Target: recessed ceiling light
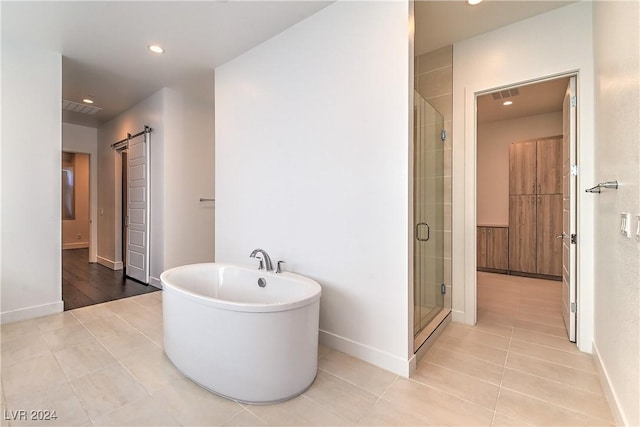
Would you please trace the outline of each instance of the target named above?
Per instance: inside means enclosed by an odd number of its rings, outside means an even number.
[[[513,101],[508,100],[503,102],[503,106],[508,106],[513,104]]]
[[[158,45],[149,45],[148,48],[150,51],[155,53],[160,54],[164,53],[164,49]]]
[[[476,5],[482,2],[484,0],[467,0],[467,2],[468,4],[474,6],[472,5]]]
[[[87,97],[83,99],[83,102],[88,104],[92,104],[95,102],[92,99]]]

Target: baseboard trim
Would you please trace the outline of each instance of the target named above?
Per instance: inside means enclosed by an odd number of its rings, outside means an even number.
[[[150,277],[149,285],[150,285],[159,289],[162,289],[162,285],[161,281],[157,278],[153,277]]]
[[[24,308],[0,313],[0,323],[3,324],[16,322],[63,312],[64,308],[63,300],[52,303],[46,304]]]
[[[622,412],[615,392],[613,388],[607,371],[602,362],[595,340],[592,344],[592,355],[599,374],[601,384],[613,416],[617,426],[627,426],[628,425],[626,418]]]
[[[319,334],[319,339],[320,343],[355,357],[398,375],[409,378],[410,370],[411,360],[405,360],[396,356],[349,339],[320,329]]]
[[[99,256],[97,256],[97,263],[113,270],[122,270],[123,268],[123,262],[121,261],[113,261],[109,259]]]
[[[75,242],[73,243],[64,243],[62,244],[62,248],[63,250],[74,249],[80,249],[89,248],[89,242]]]
[[[452,310],[451,313],[452,318],[450,319],[454,322],[463,324],[467,324],[466,321],[465,313],[464,311]]]

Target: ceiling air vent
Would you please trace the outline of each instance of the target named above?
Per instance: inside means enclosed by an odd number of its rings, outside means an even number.
[[[66,100],[62,99],[62,109],[79,113],[91,115],[95,114],[102,110],[102,108],[88,105],[71,101]]]
[[[499,100],[519,95],[519,91],[518,88],[511,88],[513,89],[508,89],[495,92],[491,94],[494,100],[498,101]]]

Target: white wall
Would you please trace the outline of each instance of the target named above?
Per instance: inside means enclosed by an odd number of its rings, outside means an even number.
[[[409,374],[409,241],[408,237],[409,169],[409,5],[404,2],[337,2],[239,57],[216,69],[216,260],[222,262],[253,264],[247,255],[255,248],[264,248],[274,260],[287,260],[286,269],[318,280],[322,286],[320,325],[322,342],[399,374]]]
[[[36,49],[24,44],[15,42],[3,37],[1,78],[2,94],[2,162],[1,167],[2,195],[1,242],[2,251],[0,284],[2,297],[1,306],[1,322],[11,322],[62,311],[61,286],[61,57],[59,53]]]
[[[98,198],[98,162],[97,139],[97,129],[90,127],[67,123],[62,123],[62,147],[63,151],[81,153],[85,153],[90,156],[89,175],[90,187],[89,191],[90,203],[90,221],[89,262],[97,262],[97,246],[98,206],[97,202]]]
[[[453,288],[453,320],[473,325],[476,320],[476,163],[475,96],[485,91],[576,71],[578,72],[578,129],[579,139],[578,162],[580,169],[578,180],[578,228],[579,242],[578,249],[580,290],[578,294],[578,307],[580,319],[578,334],[578,346],[583,351],[590,352],[593,335],[593,196],[584,194],[583,189],[594,185],[593,72],[592,3],[587,1],[573,4],[458,43],[454,45],[454,116],[453,203],[455,207],[453,215]]]
[[[210,262],[214,260],[215,236],[215,202],[199,202],[200,198],[215,198],[214,173],[214,73],[213,70],[192,77],[166,91],[165,100],[165,114],[164,215],[165,269],[185,264],[201,262]]]
[[[163,271],[174,266],[214,260],[214,204],[210,202],[199,202],[199,198],[214,198],[214,127],[213,71],[192,76],[189,80],[170,88],[164,88],[99,128],[98,134],[100,159],[99,170],[99,248],[98,261],[111,268],[122,269],[121,202],[121,176],[122,160],[121,155],[110,148],[111,144],[126,137],[127,132],[136,133],[148,125],[153,129],[151,136],[150,173],[151,181],[150,268],[151,284],[160,288],[159,276]]]
[[[595,322],[594,349],[603,369],[610,394],[615,404],[611,405],[619,425],[640,426],[640,299],[640,239],[622,237],[618,231],[621,211],[640,215],[640,35],[639,31],[640,11],[639,2],[595,2],[594,7],[594,28],[596,76],[596,140],[596,173],[594,183],[616,179],[620,182],[619,190],[604,190],[600,195],[594,195],[596,216],[595,227]],[[634,231],[638,222],[635,218],[631,227]]]
[[[509,225],[509,147],[511,143],[534,138],[562,135],[562,112],[557,113],[549,113],[479,124],[477,130],[477,225]]]

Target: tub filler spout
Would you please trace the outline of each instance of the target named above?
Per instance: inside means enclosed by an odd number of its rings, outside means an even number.
[[[264,261],[264,267],[267,269],[265,270],[270,272],[273,271],[273,267],[271,259],[265,250],[261,249],[256,249],[251,252],[250,257],[253,258],[257,258],[257,254],[262,254],[262,258]],[[259,269],[263,269],[261,261]]]

